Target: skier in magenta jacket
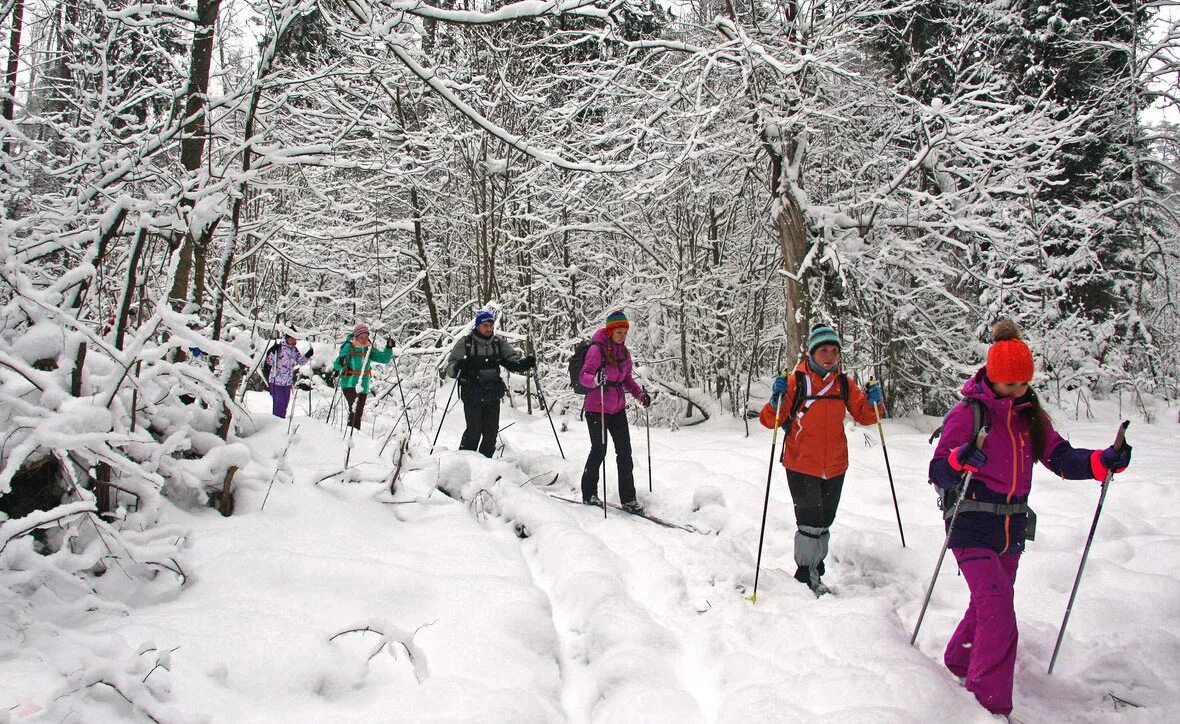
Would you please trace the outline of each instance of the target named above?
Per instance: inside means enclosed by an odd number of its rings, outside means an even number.
[[[590,346],[586,352],[579,380],[582,385],[590,390],[585,396],[583,407],[591,441],[591,450],[586,462],[581,481],[583,503],[602,506],[602,501],[597,495],[599,472],[607,451],[603,430],[603,420],[616,448],[619,492],[622,505],[633,512],[641,512],[634,486],[632,453],[625,410],[626,400],[624,390],[640,401],[645,407],[650,405],[652,397],[632,378],[633,365],[630,354],[625,345],[629,322],[623,311],[619,310],[609,314],[605,326],[593,335]]]
[[[1029,527],[1028,501],[1033,465],[1037,460],[1062,478],[1105,480],[1108,470],[1121,471],[1130,463],[1131,445],[1095,450],[1074,448],[1055,431],[1030,384],[1035,369],[1032,355],[1014,322],[1005,319],[995,325],[986,365],[962,386],[963,400],[948,413],[941,438],[929,467],[931,481],[947,492],[956,488],[968,470],[973,474],[954,521],[949,544],[971,593],[968,608],[944,651],[944,663],[991,713],[1007,716],[1012,711],[1012,691],[1018,635],[1013,602],[1014,580]],[[975,415],[966,399],[981,404],[988,433],[980,450],[974,444]]]

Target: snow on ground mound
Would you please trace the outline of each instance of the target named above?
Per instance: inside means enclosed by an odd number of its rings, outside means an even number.
[[[0,711],[10,719],[50,708],[71,670],[86,678],[108,676],[125,686],[150,686],[161,707],[150,715],[167,721],[800,722],[993,721],[941,665],[941,650],[966,604],[966,588],[951,564],[943,567],[916,648],[907,643],[944,534],[924,472],[931,449],[924,433],[901,420],[884,423],[908,547],[902,548],[877,435],[850,434],[851,467],[833,534],[826,580],[836,592],[819,600],[793,579],[793,516],[782,470],[774,467],[756,604],[751,602],[767,470],[769,434],[745,438],[740,424],[721,419],[676,432],[651,430],[652,492],[648,492],[644,438],[633,434],[639,498],[652,513],[698,532],[669,529],[635,516],[556,500],[552,495],[580,500],[579,482],[588,445],[584,426],[571,418],[559,456],[547,419],[505,408],[504,457],[491,460],[455,448],[463,419],[452,412],[432,456],[421,433],[404,459],[378,453],[396,415],[391,412],[348,442],[340,429],[297,415],[290,439],[286,422],[266,417],[267,396],[250,395],[259,430],[234,454],[242,467],[234,517],[169,511],[191,532],[188,583],[177,595],[129,601],[119,616],[80,618],[59,630],[61,652],[75,663],[46,667],[8,647],[1,671]],[[1174,671],[1180,658],[1180,519],[1172,427],[1135,422],[1135,462],[1111,489],[1054,676],[1045,673],[1096,501],[1099,487],[1038,472],[1032,502],[1040,514],[1038,537],[1022,560],[1016,602],[1021,631],[1015,714],[1025,722],[1169,721],[1180,702]],[[88,720],[143,718],[98,684],[78,710]],[[1102,445],[1115,424],[1073,421],[1061,416],[1057,425],[1080,445]],[[617,502],[616,472],[608,465],[608,498]],[[95,650],[109,650],[113,660],[99,664]]]

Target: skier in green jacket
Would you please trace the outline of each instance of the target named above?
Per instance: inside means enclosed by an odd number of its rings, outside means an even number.
[[[369,392],[372,363],[388,364],[392,359],[393,338],[387,338],[385,348],[380,350],[373,348],[370,339],[370,327],[362,322],[356,325],[353,332],[344,340],[332,368],[340,374],[338,384],[349,406],[349,425],[359,431],[366,399]]]

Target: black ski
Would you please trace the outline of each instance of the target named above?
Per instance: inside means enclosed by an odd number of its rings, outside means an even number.
[[[607,505],[613,509],[626,513],[633,516],[643,518],[653,523],[667,528],[696,533],[697,531],[685,526],[670,522],[646,512],[634,512],[627,509],[618,504],[607,502]],[[586,505],[581,501],[560,496],[552,493],[547,493],[551,497],[572,504],[581,505]]]
[[[1133,702],[1108,692],[1106,696],[1110,699],[1116,711],[1118,711],[1129,708],[1142,708],[1142,705]]]

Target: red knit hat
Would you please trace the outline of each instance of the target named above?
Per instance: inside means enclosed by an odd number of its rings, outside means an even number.
[[[993,328],[993,342],[988,352],[986,367],[988,379],[994,383],[1002,383],[1031,382],[1034,372],[1034,361],[1030,349],[1020,337],[1019,327],[1011,320],[1005,319],[996,323]]]

